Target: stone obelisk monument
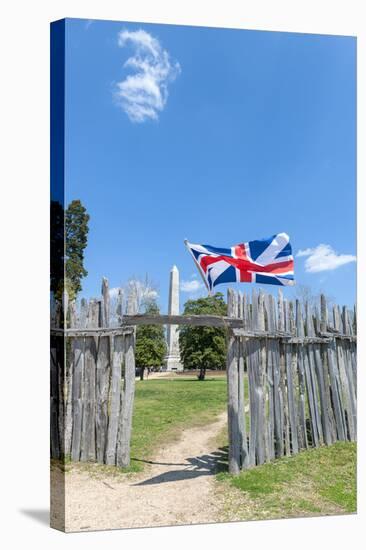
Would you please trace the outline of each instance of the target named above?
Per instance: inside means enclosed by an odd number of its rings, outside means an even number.
[[[167,325],[167,355],[165,361],[167,371],[179,370],[183,370],[183,366],[180,361],[179,338],[178,325]],[[174,265],[171,270],[170,275],[169,304],[168,315],[179,315],[179,272],[176,266]]]

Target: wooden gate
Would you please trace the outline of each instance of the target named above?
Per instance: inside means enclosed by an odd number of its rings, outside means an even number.
[[[284,300],[280,290],[277,301],[271,294],[253,291],[251,297],[228,290],[228,316],[140,315],[136,313],[136,301],[133,295],[128,296],[126,308],[122,306],[122,297],[119,293],[112,313],[107,279],[103,279],[101,299],[81,302],[79,308],[65,296],[63,304],[53,303],[51,310],[51,457],[57,459],[68,457],[75,461],[92,461],[122,467],[129,467],[135,380],[135,327],[139,324],[163,324],[226,327],[228,342],[227,365],[229,458],[229,472],[236,475],[243,469],[267,462],[284,455],[289,456],[305,449],[335,442],[356,439],[356,313],[334,305],[330,313],[325,298],[321,297],[320,310],[300,303]]]

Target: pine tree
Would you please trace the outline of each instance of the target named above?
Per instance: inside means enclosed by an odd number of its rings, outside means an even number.
[[[62,205],[59,201],[51,201],[50,224],[50,290],[56,294],[60,287],[60,283],[62,284],[64,276],[64,209]]]
[[[65,264],[66,275],[66,279],[65,283],[71,299],[75,298],[76,294],[82,290],[81,281],[87,274],[84,264],[84,251],[87,245],[87,237],[89,229],[88,224],[90,217],[87,213],[86,209],[82,204],[80,200],[73,200],[69,205],[66,211],[65,218],[65,238],[66,260]]]

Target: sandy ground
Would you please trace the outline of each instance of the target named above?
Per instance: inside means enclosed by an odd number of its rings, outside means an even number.
[[[102,529],[160,526],[214,522],[218,520],[218,514],[220,507],[220,499],[215,491],[215,481],[214,474],[223,453],[212,444],[213,439],[223,428],[227,420],[226,411],[212,424],[183,431],[180,440],[169,444],[161,448],[152,461],[147,464],[143,473],[120,476],[87,472],[74,467],[66,473],[66,521],[67,531],[84,531]]]

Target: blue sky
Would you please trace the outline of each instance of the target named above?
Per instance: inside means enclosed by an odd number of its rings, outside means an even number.
[[[101,276],[109,277],[111,287],[117,287],[132,277],[144,278],[146,273],[158,284],[162,311],[166,309],[170,268],[174,263],[179,267],[182,284],[181,304],[189,297],[204,294],[191,258],[185,249],[183,240],[225,247],[284,231],[290,235],[295,257],[295,276],[298,284],[310,286],[315,294],[321,289],[340,302],[351,305],[355,301],[356,264],[354,259],[356,249],[356,39],[349,37],[329,36],[100,21],[66,20],[66,203],[80,198],[91,216],[88,247],[85,256],[85,266],[89,273],[83,284],[83,296],[99,296]],[[154,68],[148,65],[139,90],[134,87],[136,74],[149,63],[144,46],[148,40],[156,55]],[[293,296],[294,288],[284,288],[285,296]],[[135,99],[138,92],[144,92],[144,102]],[[252,284],[241,284],[242,290],[249,291]],[[266,290],[277,291],[276,287],[267,286]],[[226,292],[225,284],[216,288]]]

